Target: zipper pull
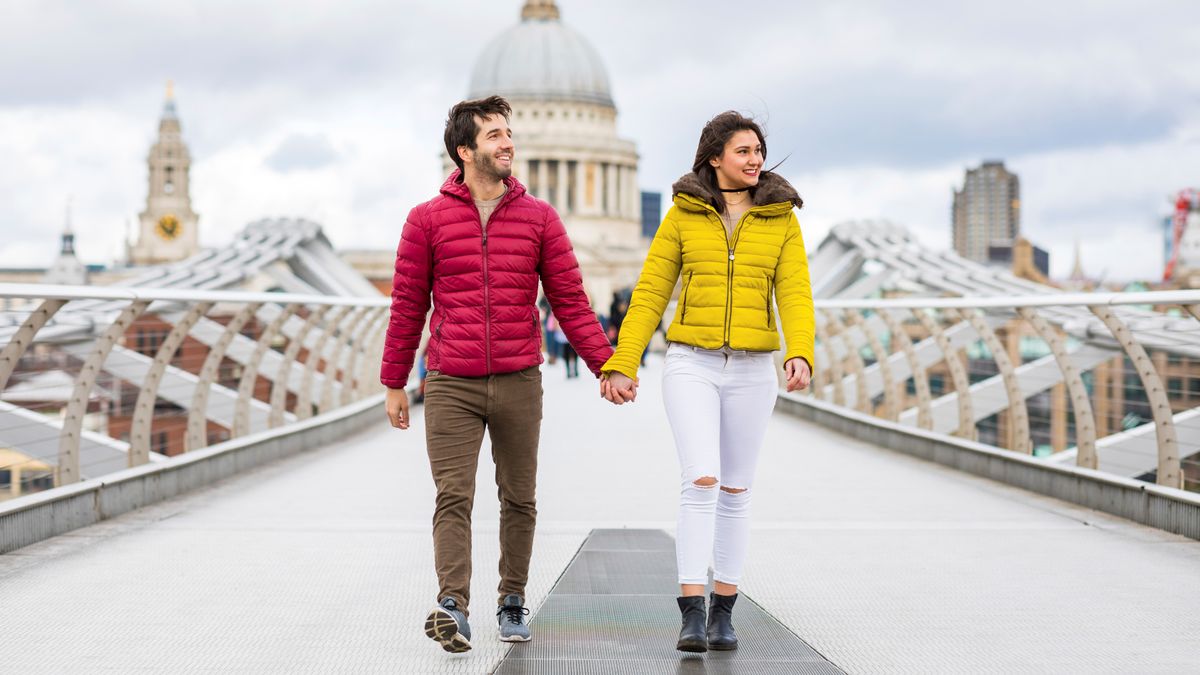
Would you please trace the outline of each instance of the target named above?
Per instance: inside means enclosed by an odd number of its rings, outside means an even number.
[[[729,250],[729,254],[728,258],[731,262],[732,261],[736,258],[735,257],[733,250]]]
[[[483,246],[485,246],[486,248],[487,240],[487,232],[485,228],[482,232],[482,240]]]

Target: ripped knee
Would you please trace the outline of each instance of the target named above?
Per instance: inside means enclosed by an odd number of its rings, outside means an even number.
[[[720,490],[729,494],[740,494],[746,492],[748,488],[738,488],[726,486],[721,486]]]
[[[692,481],[693,485],[702,488],[711,488],[717,485],[719,481],[716,477],[710,476],[703,476]]]

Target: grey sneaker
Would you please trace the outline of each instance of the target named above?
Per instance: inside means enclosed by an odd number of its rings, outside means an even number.
[[[470,639],[471,633],[469,625],[465,615],[457,607],[454,599],[448,597],[441,600],[438,606],[433,609],[428,616],[425,625],[425,635],[439,643],[445,651],[453,653],[461,653],[471,649]]]
[[[503,603],[497,610],[497,618],[499,626],[499,640],[507,642],[525,642],[531,640],[531,634],[525,618],[529,613],[528,608],[524,607],[522,597],[515,594],[506,595]]]

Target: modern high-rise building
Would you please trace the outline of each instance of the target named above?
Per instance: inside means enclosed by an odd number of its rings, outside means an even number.
[[[967,171],[962,190],[955,190],[952,211],[952,239],[954,251],[965,258],[987,264],[989,246],[1012,247],[1020,232],[1020,214],[1019,181],[1017,175],[1006,170],[1002,161],[984,161],[981,167]]]
[[[657,232],[662,218],[661,206],[663,193],[654,191],[641,191],[641,215],[642,223],[641,228],[642,236],[648,239],[653,239]]]
[[[182,139],[180,122],[176,110],[173,94],[169,83],[160,124],[157,142],[152,147],[148,156],[149,184],[146,208],[139,216],[140,226],[137,238],[129,253],[129,262],[133,265],[148,265],[182,260],[199,252],[198,232],[197,228],[198,216],[192,209],[189,188],[190,154]]]

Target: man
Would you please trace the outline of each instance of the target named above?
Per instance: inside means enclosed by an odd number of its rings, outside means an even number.
[[[424,631],[450,653],[470,650],[470,629],[467,621],[471,570],[471,517],[478,457],[485,428],[491,437],[500,499],[500,575],[498,619],[501,641],[529,641],[524,598],[536,519],[535,484],[542,401],[539,311],[536,307],[539,278],[553,312],[594,375],[613,352],[585,296],[578,264],[563,225],[552,206],[529,195],[511,173],[515,148],[508,122],[512,109],[502,97],[495,97],[458,103],[451,108],[445,130],[445,148],[458,167],[443,184],[440,195],[412,209],[404,226],[396,260],[390,320],[381,368],[381,382],[388,388],[386,410],[393,427],[408,429],[409,411],[405,387],[432,298],[431,335],[428,342],[425,411],[427,449],[437,493],[433,525],[435,564],[439,581],[438,605],[428,616]]]

